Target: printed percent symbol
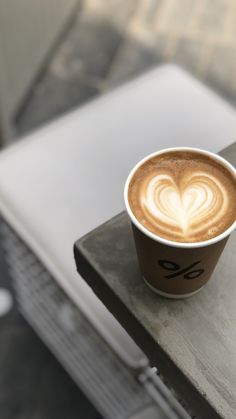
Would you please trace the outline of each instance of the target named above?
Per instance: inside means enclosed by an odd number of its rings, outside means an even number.
[[[199,277],[204,271],[204,269],[200,268],[202,269],[192,270],[192,268],[193,268],[201,262],[199,261],[198,261],[182,269],[179,265],[174,262],[165,260],[159,260],[158,262],[160,266],[166,270],[175,272],[164,277],[170,279],[183,275],[183,278],[188,279],[194,279]]]

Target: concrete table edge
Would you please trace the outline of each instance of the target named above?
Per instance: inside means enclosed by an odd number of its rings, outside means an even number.
[[[213,407],[207,402],[205,394],[201,394],[193,385],[191,382],[179,368],[163,350],[151,335],[128,308],[126,308],[120,298],[106,282],[101,280],[102,273],[97,265],[89,260],[89,256],[86,250],[86,242],[94,233],[98,233],[106,226],[115,223],[118,218],[125,213],[120,213],[108,221],[87,234],[77,241],[74,246],[74,256],[76,261],[76,265],[79,266],[78,272],[88,284],[99,299],[104,303],[104,293],[110,298],[106,298],[106,307],[119,322],[135,341],[140,343],[140,336],[142,336],[142,343],[140,347],[148,357],[152,365],[157,367],[160,373],[171,389],[172,387],[182,403],[192,415],[196,415],[200,418],[205,419],[219,419],[220,417]]]
[[[95,229],[76,241],[74,245],[74,255],[77,267],[79,273],[86,281],[100,300],[104,303],[104,292],[107,297],[105,304],[108,309],[121,324],[134,340],[139,342],[140,347],[150,359],[154,366],[157,366],[160,372],[179,397],[187,403],[189,411],[201,418],[212,419],[222,417],[207,399],[207,395],[196,388],[190,380],[176,364],[135,316],[124,304],[115,290],[111,288],[107,282],[102,280],[103,275],[97,264],[91,260],[89,252],[86,248],[86,244],[87,240],[104,229],[104,227],[114,224],[121,216],[122,213],[117,215],[110,220]],[[231,152],[231,147],[235,147],[235,143],[218,153],[230,161],[234,153]],[[140,336],[142,336],[142,341],[140,344]]]

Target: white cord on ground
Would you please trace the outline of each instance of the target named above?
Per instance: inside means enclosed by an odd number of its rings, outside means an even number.
[[[6,289],[0,288],[0,317],[3,316],[9,312],[13,305],[13,299],[11,293]]]

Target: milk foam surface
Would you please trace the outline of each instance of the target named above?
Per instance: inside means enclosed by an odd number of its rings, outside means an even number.
[[[130,183],[129,190],[129,201],[131,209],[140,223],[153,233],[170,240],[182,242],[195,242],[208,240],[220,234],[236,220],[236,180],[224,167],[209,157],[202,154],[193,152],[175,151],[156,156],[145,162],[135,173]]]

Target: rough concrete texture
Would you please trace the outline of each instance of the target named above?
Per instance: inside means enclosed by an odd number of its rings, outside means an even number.
[[[75,252],[79,271],[97,295],[126,329],[148,356],[179,394],[185,399],[193,413],[198,417],[203,419],[216,418],[235,419],[236,399],[235,395],[236,379],[235,354],[236,346],[235,266],[236,234],[232,234],[209,283],[198,294],[188,299],[174,301],[159,297],[144,284],[138,267],[130,225],[127,215],[123,213],[79,240],[76,245]],[[235,165],[236,161],[236,143],[221,154]]]

